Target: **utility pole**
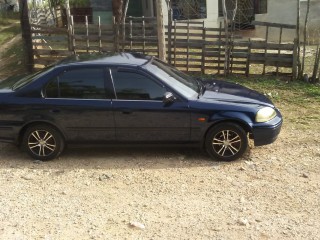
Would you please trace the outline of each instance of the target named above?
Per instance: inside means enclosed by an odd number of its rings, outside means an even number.
[[[156,0],[156,4],[157,24],[157,29],[158,43],[159,59],[163,61],[166,61],[166,52],[165,35],[163,19],[163,15],[162,0]]]

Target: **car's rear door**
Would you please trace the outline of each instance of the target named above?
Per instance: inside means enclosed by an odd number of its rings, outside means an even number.
[[[49,110],[49,114],[53,121],[63,129],[67,137],[69,142],[106,142],[115,140],[115,127],[111,103],[112,103],[110,92],[108,91],[107,68],[103,66],[90,66],[86,67],[82,66],[68,68],[51,79],[45,88],[44,92],[46,108]]]
[[[132,68],[112,68],[111,73],[116,96],[112,103],[114,113],[116,130],[116,140],[123,142],[188,142],[190,139],[190,113],[187,101],[177,100],[170,104],[164,104],[163,99],[164,93],[168,90],[159,81],[152,76],[140,70]]]

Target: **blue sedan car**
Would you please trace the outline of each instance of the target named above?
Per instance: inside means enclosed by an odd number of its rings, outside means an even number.
[[[189,76],[153,57],[131,53],[121,53],[116,55],[89,54],[71,57],[38,73],[17,80],[9,79],[0,82],[0,141],[13,143],[19,146],[35,159],[44,160],[54,159],[60,155],[67,144],[99,144],[103,143],[130,144],[140,143],[145,144],[189,144],[201,146],[214,159],[228,161],[238,159],[247,150],[248,138],[252,138],[256,146],[269,144],[275,141],[280,131],[282,123],[281,114],[268,98],[257,92],[236,84],[215,80],[206,81]]]

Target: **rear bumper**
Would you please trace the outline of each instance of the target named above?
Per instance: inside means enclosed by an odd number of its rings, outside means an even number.
[[[254,126],[252,130],[254,142],[254,145],[257,146],[265,145],[273,143],[277,138],[280,132],[282,125],[282,120],[281,116],[277,116],[276,118],[267,123],[263,123],[265,124],[263,125]]]

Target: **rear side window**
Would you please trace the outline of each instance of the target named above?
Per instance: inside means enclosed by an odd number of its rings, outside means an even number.
[[[80,69],[75,69],[69,70],[57,76],[49,82],[46,88],[46,98],[62,98],[85,99],[106,99],[107,97],[105,85],[105,68],[82,68]]]

